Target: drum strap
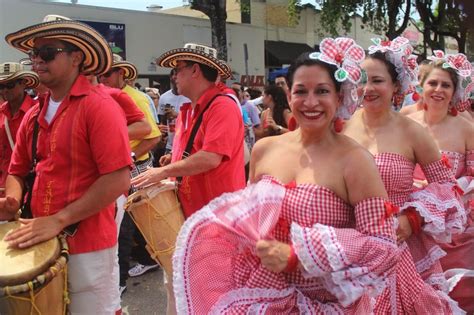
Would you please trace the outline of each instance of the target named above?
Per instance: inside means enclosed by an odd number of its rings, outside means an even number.
[[[32,192],[35,179],[36,173],[35,169],[37,164],[37,151],[36,149],[37,145],[37,141],[39,129],[39,124],[38,120],[39,112],[35,119],[33,131],[32,146],[32,160],[29,172],[28,173],[25,178],[26,194],[26,199],[23,204],[21,214],[21,218],[32,218],[31,205]],[[40,110],[41,112],[41,107]]]
[[[202,111],[194,124],[189,138],[181,159],[183,160],[188,157],[191,153],[195,137],[200,126],[202,122],[204,113],[205,113],[215,99],[220,96],[224,96],[228,97],[233,100],[234,103],[235,101],[230,95],[222,94],[217,94],[209,101]],[[179,185],[182,181],[182,177],[177,177],[177,181]]]

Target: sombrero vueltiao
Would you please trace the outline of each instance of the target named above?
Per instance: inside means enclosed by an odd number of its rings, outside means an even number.
[[[13,62],[8,62],[0,64],[0,84],[5,84],[17,80],[24,80],[25,82],[26,88],[36,88],[39,84],[39,79],[38,75],[34,72],[25,70],[23,65],[19,63]]]
[[[184,47],[171,50],[161,55],[156,61],[157,64],[162,67],[169,67],[173,68],[176,67],[178,61],[192,61],[206,65],[217,70],[222,79],[226,79],[232,77],[232,72],[229,66],[223,61],[217,58],[217,50],[211,47],[199,44],[191,43],[187,43]]]
[[[137,78],[138,72],[137,68],[131,63],[127,61],[123,60],[121,56],[117,54],[113,54],[113,62],[112,69],[117,68],[123,69],[124,71],[124,79],[127,80],[134,80]]]
[[[47,38],[56,39],[68,42],[78,47],[85,55],[82,72],[86,74],[94,74],[98,75],[107,71],[112,66],[112,52],[105,38],[90,26],[67,18],[55,15],[47,15],[42,23],[30,26],[13,33],[7,35],[5,38],[8,44],[21,51],[26,53],[33,49],[35,39],[40,38]]]

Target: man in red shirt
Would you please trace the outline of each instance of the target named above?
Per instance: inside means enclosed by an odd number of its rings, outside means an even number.
[[[73,314],[113,314],[120,311],[120,299],[118,290],[117,231],[114,219],[114,200],[128,188],[131,160],[125,119],[115,101],[106,93],[92,86],[81,73],[99,74],[107,71],[112,63],[112,54],[106,40],[92,28],[82,23],[53,17],[52,20],[28,27],[6,36],[6,40],[11,46],[28,53],[40,80],[49,90],[42,102],[27,113],[19,129],[6,184],[6,198],[0,198],[0,219],[12,219],[21,203],[25,185],[25,178],[32,166],[36,172],[31,201],[31,212],[34,219],[20,219],[22,226],[8,234],[4,239],[12,247],[26,248],[54,237],[73,224],[78,224],[75,234],[67,238],[71,256],[68,263],[69,304],[68,311]],[[33,130],[35,123],[39,125],[36,154],[37,164],[32,163],[32,148]]]
[[[186,44],[185,48],[171,50],[158,58],[157,63],[161,66],[174,68],[176,72],[176,83],[179,94],[189,98],[192,103],[182,104],[176,123],[175,135],[172,154],[172,163],[162,167],[150,169],[132,180],[132,184],[140,187],[156,183],[168,177],[177,177],[179,182],[178,193],[185,217],[188,217],[215,198],[226,192],[236,191],[245,187],[243,139],[244,135],[244,128],[240,110],[233,99],[225,94],[215,83],[219,74],[223,80],[231,76],[231,70],[227,64],[217,58],[217,53],[215,49],[205,46],[193,44]],[[175,311],[171,279],[167,275],[168,305],[168,313]],[[191,135],[193,128],[197,130],[194,139]],[[188,152],[184,152],[188,145]]]
[[[222,92],[215,82],[218,75],[225,79],[231,76],[231,71],[227,64],[217,58],[217,51],[210,47],[194,44],[186,44],[184,48],[171,50],[158,58],[157,62],[160,66],[176,68],[176,83],[179,94],[189,98],[192,102],[182,105],[178,118],[172,156],[172,163],[162,167],[150,169],[132,180],[132,184],[140,187],[159,182],[168,177],[183,177],[177,189],[179,197],[186,218],[191,215],[209,202],[223,193],[235,191],[245,187],[243,139],[245,133],[240,111],[233,99]],[[202,121],[193,140],[190,152],[184,153],[191,136],[191,131],[202,113]]]
[[[21,122],[26,113],[36,102],[26,93],[25,89],[38,87],[39,79],[37,74],[33,72],[24,70],[24,66],[18,63],[10,62],[0,64],[0,93],[6,101],[2,105],[0,102],[0,197],[4,197],[5,183],[8,172],[8,168],[16,139],[16,135]]]

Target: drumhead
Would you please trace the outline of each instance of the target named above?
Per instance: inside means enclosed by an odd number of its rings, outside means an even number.
[[[175,190],[176,188],[176,183],[173,181],[165,180],[161,180],[160,184],[149,186],[135,192],[131,195],[128,198],[129,201],[136,202],[140,201],[144,197],[150,199],[152,199],[157,195],[165,191]]]
[[[0,287],[20,284],[31,280],[36,276],[47,270],[49,266],[53,263],[60,253],[60,245],[58,239],[54,238],[50,240],[31,247],[26,249],[11,249],[7,248],[7,244],[4,240],[5,235],[11,230],[18,228],[20,225],[19,221],[0,224]]]

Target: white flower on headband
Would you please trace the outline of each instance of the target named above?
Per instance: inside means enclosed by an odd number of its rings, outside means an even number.
[[[433,51],[434,55],[428,58],[429,60],[436,61],[443,61],[442,67],[446,69],[450,68],[454,70],[458,76],[458,82],[453,98],[452,103],[455,109],[459,111],[463,111],[470,106],[470,100],[471,94],[474,90],[474,70],[472,65],[464,54],[460,53],[454,54],[446,54],[440,50]]]
[[[365,59],[365,52],[353,39],[340,37],[335,39],[329,38],[323,39],[320,44],[320,52],[310,53],[309,58],[322,61],[323,62],[338,67],[334,75],[336,80],[343,83],[341,89],[343,96],[343,100],[341,105],[338,110],[337,116],[344,119],[349,119],[357,107],[361,99],[357,92],[357,85],[363,77],[362,71],[359,64]]]
[[[353,83],[358,83],[361,77],[360,68],[356,66],[363,61],[365,57],[365,53],[362,47],[358,46],[353,39],[347,38],[338,38],[334,39],[330,38],[324,38],[320,44],[320,52],[311,53],[310,58],[319,60],[329,64],[335,65],[338,69],[335,74],[335,77],[338,82],[343,82],[348,79]]]
[[[462,53],[454,54],[447,54],[445,55],[443,51],[439,50],[434,50],[434,55],[428,58],[429,60],[436,61],[440,60],[444,61],[443,68],[451,68],[456,71],[459,76],[466,78],[471,76],[472,68],[472,64],[468,61],[466,56]]]
[[[411,47],[411,45],[409,45],[409,40],[403,37],[398,37],[391,41],[385,41],[379,38],[374,38],[370,40],[376,45],[372,45],[368,47],[369,54],[372,54],[378,51],[384,53],[388,51],[397,52],[407,47],[407,45]]]
[[[398,37],[391,41],[384,41],[379,38],[372,39],[374,44],[368,48],[369,54],[373,54],[377,52],[380,52],[384,54],[386,59],[394,65],[397,72],[397,79],[400,84],[400,90],[394,99],[394,106],[397,110],[401,106],[404,96],[408,94],[416,91],[418,71],[417,57],[413,53],[413,47],[410,45],[409,40],[403,37]]]

